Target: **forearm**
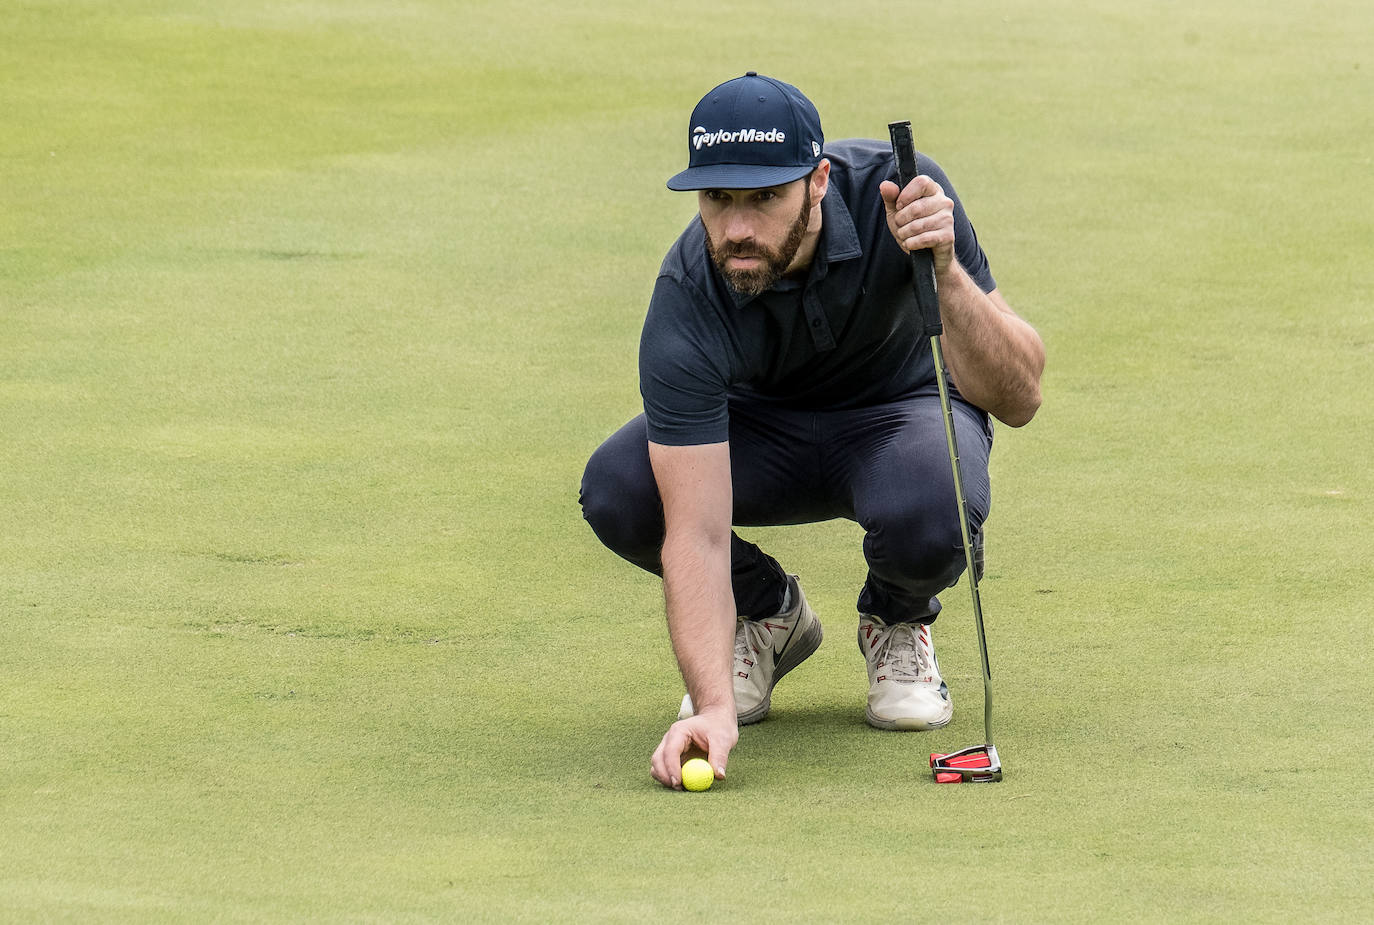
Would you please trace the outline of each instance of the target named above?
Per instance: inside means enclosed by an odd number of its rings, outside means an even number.
[[[734,716],[733,686],[731,677],[736,616],[730,574],[729,529],[721,538],[687,533],[670,534],[664,546],[662,556],[666,613],[671,642],[687,690],[698,713],[720,710]]]
[[[662,553],[666,613],[672,645],[695,710],[694,715],[673,724],[654,753],[651,766],[654,778],[667,786],[679,787],[683,754],[693,745],[706,751],[718,777],[723,777],[728,754],[738,740],[732,674],[735,620],[730,557],[732,490],[729,448],[726,442],[696,446],[668,446],[650,442],[649,453],[663,505],[666,537]]]
[[[955,260],[951,262],[936,275],[944,334],[940,341],[947,369],[962,397],[1010,426],[1022,426],[1034,416],[1041,402],[1040,382],[1045,360],[1043,343],[1032,327],[1016,315],[997,294],[984,293]]]

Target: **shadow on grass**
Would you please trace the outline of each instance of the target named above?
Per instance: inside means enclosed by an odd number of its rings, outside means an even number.
[[[736,790],[820,780],[851,781],[928,775],[928,754],[947,744],[947,736],[937,742],[938,733],[896,732],[874,729],[865,722],[862,703],[841,702],[776,706],[765,720],[741,728],[738,744],[732,751],[724,789]],[[602,755],[607,767],[618,767],[626,773],[610,774],[601,785],[638,791],[658,789],[648,774],[650,756],[670,724],[671,716],[660,721],[623,717],[620,723],[599,724],[582,730],[579,746],[588,754]],[[642,766],[643,774],[633,773]]]

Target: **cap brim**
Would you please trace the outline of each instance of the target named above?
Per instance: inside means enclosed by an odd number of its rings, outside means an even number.
[[[700,166],[682,171],[669,179],[666,186],[672,191],[685,191],[708,189],[759,189],[789,183],[810,174],[816,165],[779,167],[751,165],[718,164]]]

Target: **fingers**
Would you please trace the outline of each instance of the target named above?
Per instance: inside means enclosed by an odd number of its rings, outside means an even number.
[[[729,749],[717,743],[712,745],[708,753],[707,759],[714,771],[715,780],[724,780],[726,776],[726,766],[728,762]]]
[[[673,789],[682,789],[681,768],[685,756],[694,753],[706,756],[714,771],[716,779],[724,779],[729,753],[738,740],[738,727],[734,716],[730,715],[724,719],[699,715],[673,723],[651,758],[651,774],[660,784]]]
[[[688,720],[684,720],[673,724],[656,749],[651,760],[651,774],[660,784],[673,789],[681,789],[681,772],[682,756],[691,741],[681,728]]]
[[[954,240],[953,202],[936,182],[927,175],[915,177],[903,190],[891,181],[884,181],[880,186],[880,194],[884,201],[889,229],[897,243],[906,251],[925,249],[948,250],[952,248]]]
[[[923,198],[947,199],[941,186],[933,179],[926,175],[919,175],[911,180],[906,186],[898,191],[897,184],[891,181],[884,181],[880,186],[880,193],[886,202],[898,209],[902,209]]]

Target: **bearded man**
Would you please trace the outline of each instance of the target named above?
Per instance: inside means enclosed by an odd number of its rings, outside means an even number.
[[[658,275],[641,336],[639,368],[644,411],[600,445],[586,466],[581,493],[582,512],[600,541],[624,559],[662,578],[670,639],[687,692],[678,715],[650,757],[653,778],[680,789],[682,756],[699,749],[722,780],[740,727],[767,716],[775,683],[820,646],[823,630],[796,577],[731,528],[851,519],[862,526],[867,573],[858,596],[858,641],[870,682],[864,718],[882,730],[928,730],[950,722],[953,704],[935,658],[931,628],[940,610],[937,594],[956,583],[966,565],[932,356],[913,297],[909,251],[932,251],[944,330],[942,339],[973,541],[978,550],[991,499],[988,471],[994,419],[1019,428],[1038,410],[1045,349],[1037,333],[1006,304],[954,186],[936,163],[918,154],[918,177],[899,189],[890,145],[868,139],[825,144],[816,107],[794,86],[751,72],[715,87],[695,106],[688,127],[688,167],[668,180],[669,189],[697,192],[699,213],[668,252]]]

